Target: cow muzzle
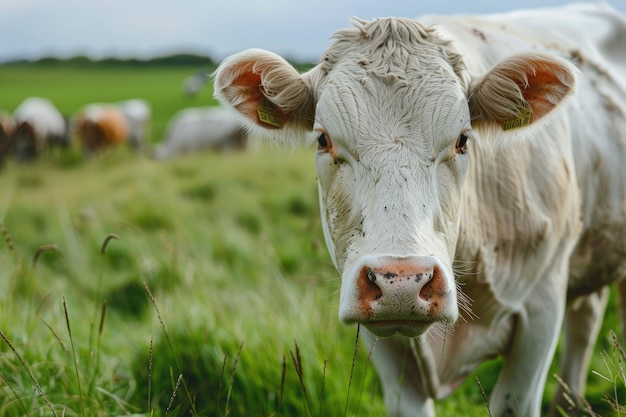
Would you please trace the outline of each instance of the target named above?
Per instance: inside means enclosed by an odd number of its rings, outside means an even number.
[[[415,256],[402,257],[392,256],[367,256],[360,260],[347,276],[343,277],[339,314],[341,320],[345,323],[358,323],[363,325],[374,334],[381,337],[387,337],[398,333],[408,337],[419,336],[435,323],[453,324],[459,315],[456,298],[456,290],[453,277],[434,256],[419,257]]]

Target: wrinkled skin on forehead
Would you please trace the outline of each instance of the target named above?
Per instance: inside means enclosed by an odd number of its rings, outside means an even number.
[[[470,119],[464,84],[457,71],[463,70],[459,58],[449,50],[449,46],[420,28],[396,27],[389,22],[391,27],[378,28],[355,39],[353,31],[337,34],[337,41],[325,55],[319,68],[322,75],[318,80],[314,131],[333,143],[331,150],[319,149],[316,159],[320,192],[320,201],[326,241],[336,266],[347,279],[343,282],[341,295],[347,308],[340,308],[340,317],[346,321],[359,320],[361,313],[351,313],[355,308],[348,300],[361,297],[355,278],[359,270],[352,270],[362,256],[433,256],[439,261],[446,295],[453,295],[455,286],[451,268],[456,242],[461,187],[467,166],[467,156],[457,153],[455,146],[461,132],[470,133]],[[456,301],[451,296],[447,308],[437,319],[452,323],[456,318]],[[405,317],[411,319],[436,320],[434,314],[427,317]],[[367,309],[366,318],[381,319],[374,315]]]
[[[439,49],[439,45],[412,45],[414,50],[402,50],[398,47],[390,47],[394,56],[369,57],[359,44],[348,52],[343,52],[339,41],[335,46],[341,53],[328,52],[320,69],[326,74],[319,82],[315,130],[328,135],[335,145],[335,151],[318,153],[316,162],[321,190],[321,202],[325,208],[330,242],[337,267],[342,270],[346,261],[360,253],[393,253],[398,255],[443,252],[449,261],[454,255],[459,192],[466,164],[454,151],[454,145],[461,131],[469,128],[469,111],[462,83],[449,61],[429,52],[428,48]],[[392,68],[383,68],[371,62],[384,62]],[[404,57],[416,57],[408,62],[395,62]],[[438,233],[440,242],[427,241]],[[379,55],[379,48],[372,52]],[[420,55],[430,59],[418,59]]]

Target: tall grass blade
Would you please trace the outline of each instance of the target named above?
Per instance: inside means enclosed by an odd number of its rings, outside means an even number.
[[[0,376],[0,380],[4,381],[4,382],[11,392],[16,399],[23,411],[23,415],[27,415],[28,414],[28,410],[22,399],[15,389],[9,383],[1,374]],[[0,411],[2,410],[0,407]]]
[[[224,378],[226,365],[228,356],[227,351],[224,355],[220,376],[216,403],[216,408],[219,408],[221,400],[221,396]]]
[[[225,416],[229,416],[229,406],[232,389],[234,383],[234,379],[237,366],[244,344],[243,340],[240,345],[236,355],[234,359],[234,363],[231,371],[231,375],[228,389],[225,407]]]
[[[369,352],[368,355],[365,366],[361,387],[357,404],[355,416],[358,416],[359,411],[364,390],[365,386],[366,379],[368,368],[369,370],[369,364],[370,362],[378,340],[378,337],[376,337],[373,342]]]
[[[106,236],[101,248],[101,254],[106,254],[106,251],[109,243],[112,239],[119,240],[120,240],[119,236],[118,235],[114,233],[111,233]]]
[[[171,396],[167,407],[165,412],[165,416],[167,416],[168,415],[170,411],[174,401],[181,382],[182,380],[183,375],[179,374],[173,391]]]
[[[557,381],[559,385],[563,388],[563,397],[567,405],[568,411],[564,410],[562,406],[558,405],[556,410],[563,416],[568,416],[570,412],[576,412],[577,415],[580,415],[575,399],[573,397],[574,393],[572,391],[570,387],[558,374],[554,374],[553,376]]]
[[[100,317],[99,332],[98,334],[100,338],[101,337],[103,332],[105,319],[107,310],[107,300],[104,300],[102,306],[101,315]]]
[[[42,318],[41,322],[42,321],[50,331],[57,341],[58,341],[62,348],[64,352],[67,352],[67,350],[64,343],[60,337],[51,326],[51,325],[44,320]]]
[[[281,406],[283,401],[284,391],[284,387],[286,375],[286,357],[284,353],[282,357],[281,370],[281,378],[280,385],[279,400],[279,404],[277,405]]]
[[[349,403],[350,394],[352,383],[357,356],[359,348],[359,343],[360,325],[357,325],[357,328],[355,340],[355,347],[353,353],[351,369],[349,379],[348,390],[346,395],[346,399],[344,411],[344,417],[346,417]]]
[[[13,252],[15,249],[14,241],[10,233],[3,222],[0,222],[0,230],[2,233],[4,239],[10,251]]]
[[[147,392],[148,409],[147,407],[148,412],[151,412],[152,408],[151,401],[152,400],[151,395],[152,383],[153,361],[153,339],[151,336],[150,340],[149,349],[148,372],[148,385],[147,389],[148,393]]]
[[[613,411],[617,413],[618,417],[622,416],[622,413],[626,413],[626,406],[620,404],[618,383],[621,379],[621,385],[626,385],[626,380],[624,368],[624,362],[626,359],[626,353],[618,341],[615,332],[611,331],[610,334],[612,349],[612,363],[610,364],[613,369],[613,373],[610,370],[613,387],[613,395],[612,399],[608,394],[604,393],[604,400],[609,404]],[[605,360],[605,366],[609,366]]]
[[[328,358],[324,355],[324,361],[322,379],[322,383],[320,397],[320,404],[318,416],[322,417],[322,411],[324,398],[325,390],[325,382],[327,367],[328,362]]]
[[[87,394],[89,398],[95,386],[95,382],[100,370],[100,356],[102,337],[106,315],[107,309],[107,302],[105,299],[102,304],[99,324],[94,357],[94,363],[90,375],[88,389]]]
[[[626,361],[626,353],[617,338],[617,336],[614,331],[610,331],[611,342],[613,347],[614,355],[617,367],[617,373],[621,379],[621,383],[626,386],[626,377],[624,364]]]
[[[33,269],[35,268],[41,255],[42,254],[46,252],[55,251],[58,249],[58,248],[56,244],[52,244],[48,245],[43,245],[39,246],[35,252],[35,253],[32,260],[31,265]]]
[[[476,377],[475,380],[478,386],[482,396],[483,400],[484,400],[488,415],[490,417],[492,416],[490,409],[489,401],[484,389],[478,377]]]
[[[164,323],[161,316],[160,311],[156,302],[156,300],[148,286],[144,281],[143,283],[144,289],[145,289],[154,307],[157,314],[157,317],[159,321],[161,329],[168,342],[170,341],[169,335],[167,331]]]
[[[296,353],[294,355],[293,351],[290,351],[290,355],[295,369],[299,379],[300,384],[303,394],[305,405],[305,415],[308,409],[308,415],[313,416],[312,408],[307,394],[306,385],[304,381],[302,361],[298,344],[294,341]]]
[[[131,415],[129,408],[136,408],[123,399],[116,395],[108,391],[101,387],[96,387],[96,391],[97,391],[110,398],[114,400],[122,412],[126,415]]]
[[[160,311],[157,304],[156,300],[148,286],[147,283],[143,282],[144,289],[145,289],[152,303],[157,315],[160,325],[160,327],[165,338],[168,346],[171,352],[175,362],[178,371],[182,371],[182,368],[179,361],[168,333],[164,323],[162,319]],[[190,411],[193,416],[198,416],[197,412],[195,408],[195,402],[192,397],[188,386],[186,382],[183,377],[182,382],[185,393],[190,403],[191,409]]]
[[[70,338],[70,342],[75,370],[78,389],[79,399],[79,403],[82,417],[85,417],[85,412],[84,407],[80,376],[78,365],[78,360],[75,348],[70,325],[70,321],[66,303],[65,297],[62,297],[62,301],[63,305],[66,322],[68,333]]]
[[[22,366],[26,370],[34,385],[36,391],[50,409],[52,413],[55,417],[59,417],[57,413],[53,406],[48,399],[44,394],[39,384],[32,371],[28,365],[25,361],[19,354],[4,332],[0,329],[0,336],[5,342],[15,355]]]

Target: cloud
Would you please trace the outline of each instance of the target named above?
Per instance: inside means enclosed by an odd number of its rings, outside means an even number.
[[[320,0],[304,2],[289,0],[232,0],[210,1],[186,0],[110,0],[99,2],[76,0],[0,0],[0,37],[3,41],[0,50],[0,61],[16,58],[31,58],[49,54],[67,56],[79,53],[97,57],[110,55],[147,57],[177,50],[210,54],[219,59],[238,51],[253,47],[268,49],[288,57],[315,59],[328,47],[330,35],[339,29],[348,26],[350,17],[357,16],[367,19],[389,15],[412,17],[435,13],[480,13],[510,10],[518,7],[519,2],[509,1],[492,2],[488,0],[424,2],[412,0]],[[526,0],[523,7],[562,4],[569,0]],[[622,11],[626,11],[626,5],[613,1]]]
[[[42,4],[42,0],[3,0],[0,4],[0,15],[5,15],[14,14],[30,10],[38,4]]]

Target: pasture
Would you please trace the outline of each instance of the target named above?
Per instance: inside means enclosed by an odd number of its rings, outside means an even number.
[[[31,165],[8,164],[0,174],[0,218],[4,238],[0,247],[0,416],[48,415],[81,416],[141,415],[146,416],[384,416],[381,388],[365,347],[356,343],[357,328],[343,326],[337,321],[338,277],[325,248],[319,219],[313,150],[303,146],[292,151],[265,145],[244,153],[191,155],[161,162],[123,148],[86,161],[76,151],[70,151],[71,157],[55,153]],[[170,116],[184,107],[214,104],[210,85],[193,101],[182,96],[179,83],[196,68],[101,68],[22,66],[0,68],[0,107],[11,111],[28,96],[48,97],[67,115],[87,103],[140,97],[150,101],[153,109],[153,142],[158,141]],[[623,356],[609,335],[620,328],[613,295],[592,363],[587,398],[595,413],[609,415],[612,403],[624,404]],[[462,389],[436,407],[439,415],[488,416],[480,386],[489,395],[497,360],[482,369],[466,381]],[[558,381],[550,377],[546,402]]]

